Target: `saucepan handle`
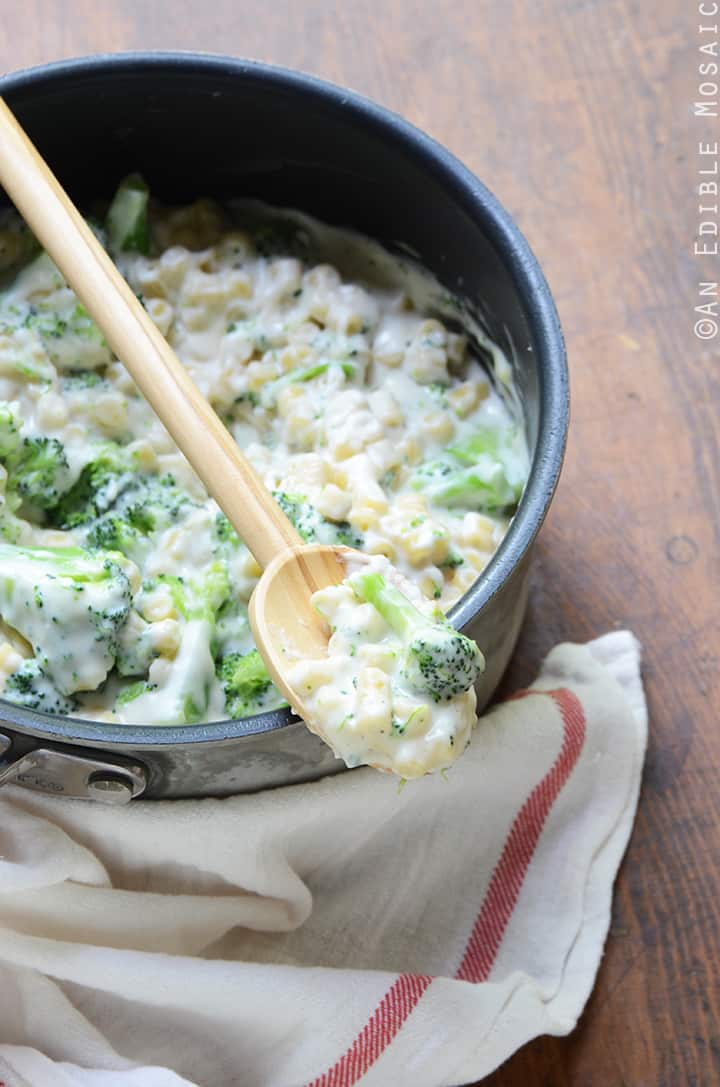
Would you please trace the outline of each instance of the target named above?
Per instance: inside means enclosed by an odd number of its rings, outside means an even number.
[[[45,793],[77,799],[95,800],[106,804],[123,805],[144,792],[147,781],[145,768],[131,760],[100,757],[47,747],[39,747],[19,755],[13,759],[11,753],[12,739],[0,732],[0,785],[15,784]]]

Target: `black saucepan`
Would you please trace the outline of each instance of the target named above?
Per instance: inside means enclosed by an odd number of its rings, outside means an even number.
[[[525,609],[532,546],[553,495],[562,463],[568,419],[568,382],[562,333],[548,286],[520,231],[487,189],[447,151],[399,117],[357,95],[308,76],[252,62],[203,55],[153,53],[94,57],[37,68],[0,79],[1,93],[77,203],[111,194],[119,178],[139,169],[157,196],[167,202],[188,202],[203,194],[218,198],[257,197],[270,204],[300,209],[332,224],[352,227],[392,248],[409,249],[447,287],[484,315],[489,331],[511,358],[524,410],[533,470],[518,511],[496,556],[451,613],[454,622],[477,640],[488,658],[478,697],[481,706],[491,697],[515,645]],[[134,797],[218,796],[308,780],[344,769],[326,747],[284,709],[245,720],[169,728],[100,724],[30,712],[0,699],[0,783],[12,782],[54,793],[123,803]]]

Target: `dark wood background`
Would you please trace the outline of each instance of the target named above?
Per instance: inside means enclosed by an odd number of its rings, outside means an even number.
[[[651,715],[651,738],[638,821],[617,887],[611,933],[595,991],[576,1031],[567,1039],[542,1039],[528,1045],[485,1083],[495,1087],[709,1087],[720,1082],[720,734],[717,717],[720,645],[720,467],[718,458],[719,340],[702,342],[692,333],[698,281],[713,279],[713,263],[695,257],[697,141],[720,139],[720,123],[695,116],[699,21],[696,0],[268,0],[150,3],[146,0],[29,0],[4,2],[0,20],[0,64],[5,70],[83,53],[140,48],[181,48],[233,53],[298,67],[355,88],[398,111],[439,139],[476,171],[515,216],[548,273],[568,339],[574,416],[563,479],[540,545],[529,617],[506,689],[528,682],[547,649],[560,640],[586,640],[614,627],[630,627],[644,643],[644,670]]]

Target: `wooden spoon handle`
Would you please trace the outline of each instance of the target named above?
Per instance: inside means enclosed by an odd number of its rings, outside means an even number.
[[[275,555],[304,543],[196,386],[84,220],[4,103],[0,98],[0,181],[33,231],[104,334],[115,355],[123,362],[133,379],[209,491],[221,507],[261,566],[266,567]]]

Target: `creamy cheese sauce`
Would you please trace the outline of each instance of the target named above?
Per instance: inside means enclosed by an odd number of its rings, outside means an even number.
[[[151,252],[113,254],[130,285],[276,498],[308,541],[343,543],[391,560],[422,599],[447,611],[480,574],[504,536],[528,472],[528,454],[505,357],[475,326],[472,346],[452,324],[453,304],[429,276],[361,238],[286,212],[280,229],[254,204],[228,213],[205,200],[185,209],[153,208]],[[132,601],[117,644],[117,663],[87,659],[79,686],[62,681],[62,647],[49,627],[44,638],[21,636],[8,607],[0,634],[0,687],[4,697],[23,702],[12,679],[40,646],[54,661],[48,678],[63,695],[58,710],[94,720],[164,725],[238,717],[284,704],[278,692],[256,675],[232,696],[228,687],[231,666],[253,650],[246,605],[261,572],[46,255],[33,255],[18,222],[8,217],[0,230],[0,256],[8,268],[0,298],[0,409],[10,411],[23,444],[47,438],[63,451],[53,496],[19,493],[12,457],[0,458],[0,528],[5,539],[20,547],[100,547],[123,552]],[[359,700],[378,706],[388,670],[375,664],[392,639],[344,589],[327,590],[317,603],[335,626],[327,666],[329,681],[315,693],[332,712],[333,745],[349,762],[365,760],[349,726],[337,731]],[[448,747],[464,747],[473,715],[472,694],[458,707],[433,708],[433,726],[423,739],[437,754],[418,756],[411,697],[397,690],[392,720],[410,721],[399,745],[402,765],[448,765]],[[369,641],[356,650],[367,667],[345,697],[332,678],[347,667],[349,625],[357,627],[358,613],[367,619]],[[120,462],[93,494],[91,515],[72,506],[101,458]],[[379,766],[397,758],[376,736],[372,752]],[[492,379],[476,354],[479,344],[494,375]]]

